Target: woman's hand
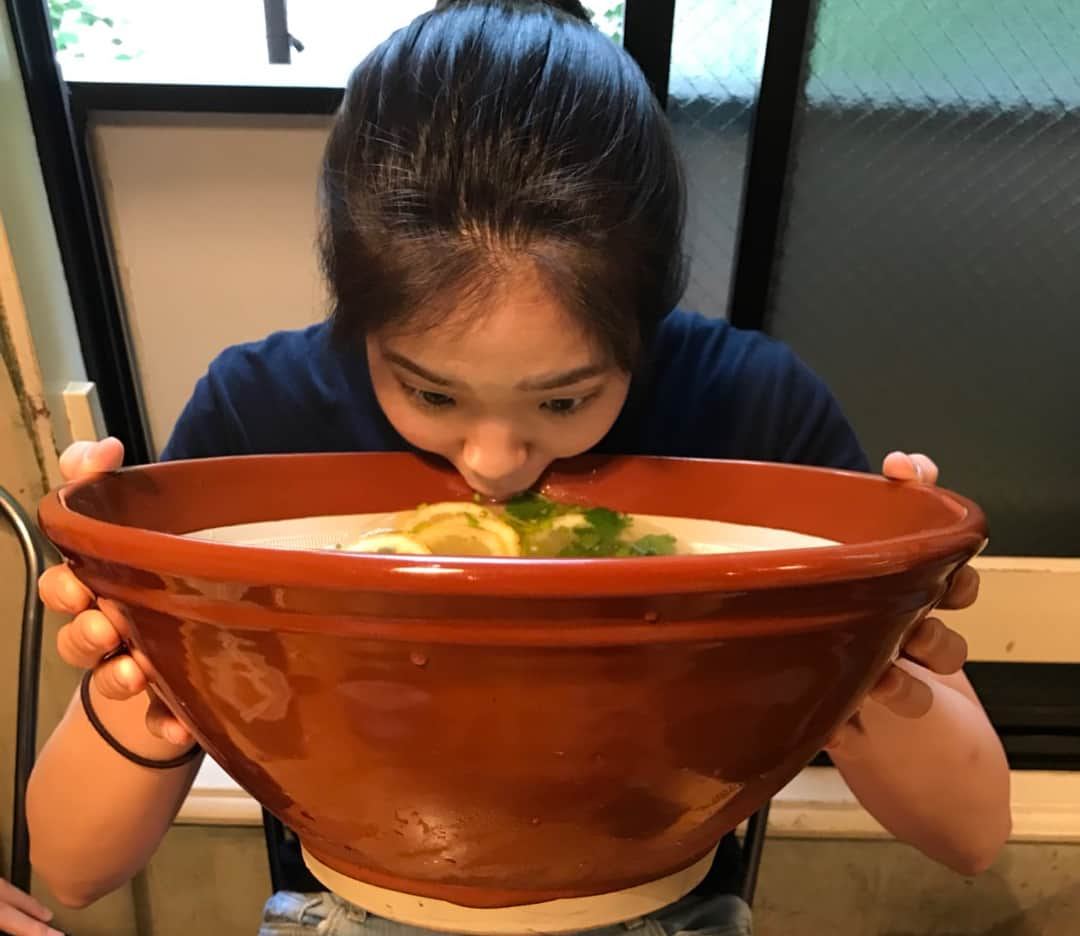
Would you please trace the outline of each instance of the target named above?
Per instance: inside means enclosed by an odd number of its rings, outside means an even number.
[[[146,691],[150,697],[146,720],[147,727],[152,734],[174,745],[188,748],[193,742],[191,735],[148,688],[145,662],[141,666],[138,656],[122,652],[127,629],[122,616],[117,613],[107,616],[97,605],[95,596],[80,582],[65,563],[48,569],[39,580],[39,593],[46,606],[55,611],[74,615],[73,619],[60,629],[57,641],[60,655],[69,665],[94,671],[93,682],[98,692],[107,699],[124,702]],[[77,442],[62,454],[60,465],[62,475],[69,482],[117,470],[123,463],[123,445],[116,439],[111,438],[98,442]]]
[[[967,658],[967,644],[962,636],[945,625],[939,618],[931,616],[924,619],[908,638],[902,649],[902,655],[932,672],[945,676],[960,672]],[[929,686],[907,669],[893,664],[870,692],[869,697],[901,717],[916,718],[926,714],[932,703],[933,695]],[[936,485],[939,473],[935,463],[926,455],[893,452],[884,459],[883,473],[887,478]],[[965,566],[955,575],[948,591],[937,607],[953,610],[969,607],[978,598],[979,576],[975,569]],[[847,730],[858,729],[858,715],[840,728],[827,745],[827,750],[839,744]]]
[[[53,918],[52,912],[30,895],[25,893],[0,877],[0,932],[18,936],[64,936],[61,932],[47,925]]]

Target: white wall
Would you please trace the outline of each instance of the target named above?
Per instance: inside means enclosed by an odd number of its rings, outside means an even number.
[[[316,255],[317,217],[316,181],[329,118],[208,116],[193,118],[140,115],[99,115],[92,132],[100,189],[111,230],[138,378],[144,397],[153,450],[161,450],[195,383],[211,361],[225,346],[262,337],[274,330],[306,326],[324,315],[327,305]]]

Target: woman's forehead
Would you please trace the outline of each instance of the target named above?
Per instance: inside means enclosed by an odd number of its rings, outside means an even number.
[[[524,365],[537,358],[577,359],[583,365],[606,357],[579,321],[533,272],[521,270],[447,309],[437,317],[431,317],[419,327],[388,330],[378,336],[381,345],[404,354],[407,347],[414,353],[444,358],[455,357],[462,359],[507,355],[523,356],[519,363]]]
[[[525,313],[520,307],[508,306],[495,309],[468,329],[448,332],[436,327],[414,335],[388,336],[379,341],[379,351],[389,361],[410,370],[422,369],[441,378],[442,383],[474,384],[491,382],[525,388],[529,386],[541,388],[556,382],[554,378],[581,371],[581,380],[609,367],[608,358],[572,319],[563,314]]]

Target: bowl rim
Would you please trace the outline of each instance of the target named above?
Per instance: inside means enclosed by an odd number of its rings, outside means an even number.
[[[847,476],[861,483],[918,487],[922,494],[947,504],[957,515],[953,522],[921,532],[856,543],[747,552],[630,558],[560,559],[383,555],[262,547],[213,542],[95,519],[72,508],[69,501],[74,494],[108,476],[99,475],[72,482],[48,493],[38,505],[39,526],[60,552],[166,575],[190,577],[213,582],[251,582],[253,569],[259,568],[258,578],[278,586],[453,597],[526,598],[538,601],[577,598],[636,597],[681,594],[754,591],[880,578],[905,572],[929,562],[962,562],[979,553],[987,543],[987,519],[976,502],[945,488],[850,470],[740,459],[719,459],[618,455],[604,459],[700,462]],[[166,470],[200,461],[239,462],[337,458],[410,453],[300,453],[234,456],[166,462],[124,468],[109,475]],[[552,590],[551,575],[557,568],[560,587]]]

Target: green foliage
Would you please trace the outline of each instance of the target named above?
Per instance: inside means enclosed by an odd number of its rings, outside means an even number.
[[[525,524],[539,523],[554,517],[559,509],[559,505],[552,501],[534,492],[528,492],[518,495],[509,501],[504,507],[509,519]]]
[[[55,48],[58,53],[65,52],[77,58],[84,58],[85,54],[80,47],[88,31],[94,29],[104,29],[115,31],[117,23],[113,17],[102,15],[96,11],[93,0],[48,0],[50,22]],[[135,56],[126,48],[124,39],[114,34],[110,40],[110,44],[117,49],[114,60],[131,60]]]
[[[508,522],[516,528],[528,547],[536,547],[541,555],[557,555],[564,558],[596,558],[674,555],[677,544],[673,536],[652,533],[631,541],[625,536],[633,520],[625,514],[603,507],[592,508],[581,512],[577,507],[552,501],[536,493],[530,492],[516,497],[503,507]],[[557,518],[580,514],[581,522],[568,529],[553,531],[553,524]]]
[[[592,17],[594,22],[603,32],[607,34],[617,43],[621,44],[623,40],[623,28],[625,17],[625,2],[620,2],[604,10],[602,14],[598,15],[593,5],[585,4],[586,9]]]

